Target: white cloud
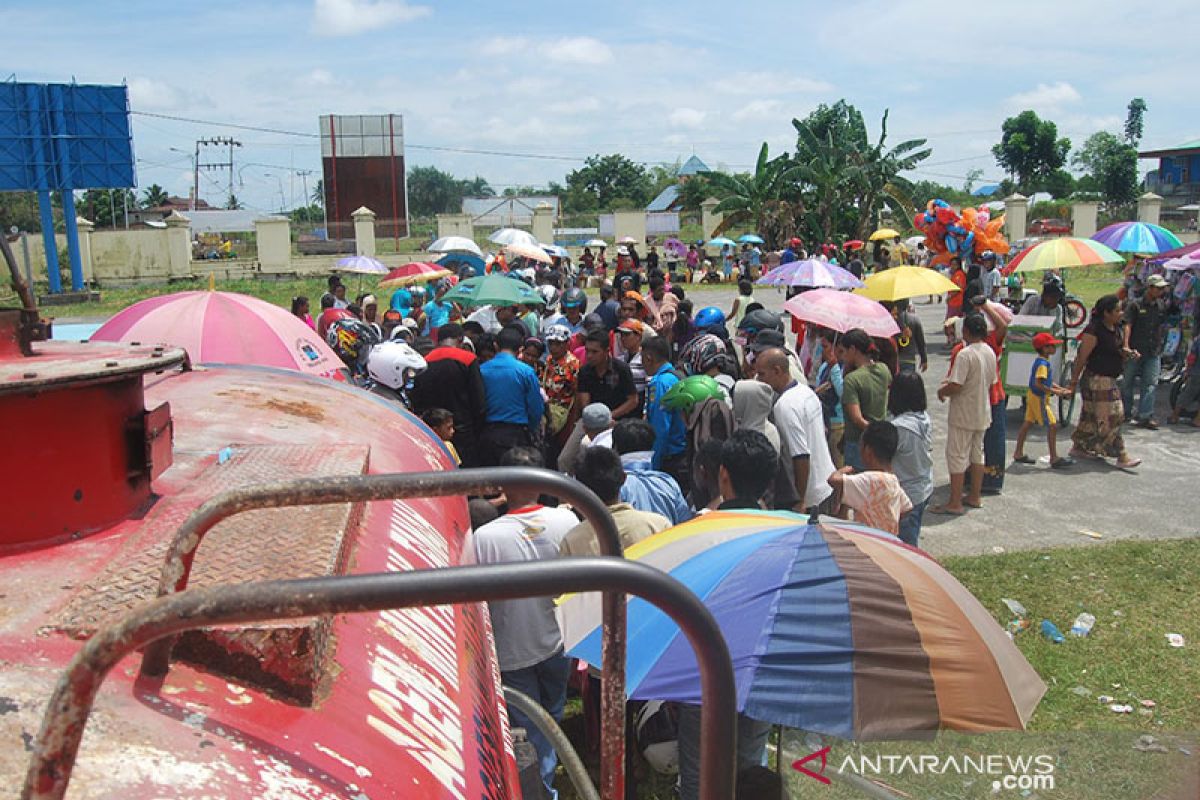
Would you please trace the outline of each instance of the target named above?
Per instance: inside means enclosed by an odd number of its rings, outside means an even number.
[[[540,48],[544,56],[549,60],[561,63],[596,65],[607,63],[613,60],[613,50],[602,41],[591,37],[566,37],[546,43]]]
[[[179,108],[183,101],[183,93],[167,83],[149,78],[135,77],[128,81],[131,106],[140,110],[167,110]]]
[[[415,20],[429,15],[433,12],[429,6],[411,5],[403,0],[315,0],[313,23],[314,33],[325,36],[350,36]]]
[[[804,93],[818,93],[831,91],[834,87],[831,83],[801,76],[795,76],[780,72],[759,71],[755,72],[738,72],[716,81],[713,85],[715,91],[727,94],[747,94],[762,95]]]
[[[549,103],[546,109],[553,113],[560,114],[585,113],[600,110],[601,104],[597,98],[590,96],[587,96],[579,98]]]
[[[765,99],[752,101],[733,113],[732,118],[739,122],[756,119],[776,119],[785,114],[785,104],[779,100],[771,99]]]
[[[332,73],[322,68],[312,69],[308,76],[308,82],[313,85],[320,86],[330,86],[335,82]]]
[[[685,107],[681,107],[673,110],[669,116],[668,120],[671,126],[677,128],[692,129],[699,128],[704,122],[706,116],[705,112],[693,108]]]
[[[1008,98],[1007,103],[1014,108],[1031,109],[1042,112],[1048,112],[1060,109],[1064,106],[1082,101],[1082,97],[1078,91],[1067,82],[1060,81],[1053,84],[1038,84],[1036,88],[1029,91],[1016,94]]]
[[[487,57],[495,57],[512,55],[530,46],[528,40],[522,37],[508,37],[498,36],[489,38],[477,49],[480,54]]]

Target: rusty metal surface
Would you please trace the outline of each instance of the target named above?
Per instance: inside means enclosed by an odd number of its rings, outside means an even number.
[[[33,343],[31,356],[14,359],[0,359],[0,395],[43,391],[68,384],[79,385],[117,380],[131,376],[173,368],[187,363],[187,355],[182,349],[172,348],[111,344],[47,341]]]
[[[698,598],[671,577],[648,566],[618,558],[603,557],[539,562],[249,584],[189,591],[164,597],[142,606],[116,625],[100,630],[80,651],[58,683],[32,747],[33,752],[21,796],[24,800],[61,798],[66,792],[92,705],[106,675],[125,655],[157,639],[198,627],[327,614],[546,595],[571,591],[628,591],[660,607],[680,626],[698,656],[702,694],[700,792],[701,800],[731,800],[733,792],[736,709],[734,675],[727,648],[714,619]]]
[[[157,595],[158,578],[175,530],[203,499],[235,489],[278,480],[297,474],[333,477],[364,473],[367,467],[369,447],[348,444],[337,446],[235,446],[227,463],[213,461],[196,476],[185,493],[160,500],[105,569],[78,589],[46,627],[79,638],[87,636]],[[203,553],[194,563],[193,582],[202,587],[253,581],[342,574],[361,507],[349,503],[258,510],[216,524]],[[177,654],[183,660],[206,665],[220,673],[308,704],[323,676],[329,622],[326,618],[231,632],[217,631],[193,634],[185,640]]]
[[[606,506],[589,490],[571,478],[550,470],[523,468],[489,468],[440,473],[413,473],[324,480],[301,480],[229,492],[204,503],[180,528],[163,564],[158,592],[181,591],[188,586],[193,559],[208,531],[222,519],[248,510],[300,504],[473,494],[483,495],[518,488],[532,489],[573,502],[591,523],[603,554],[621,556],[620,536]],[[625,784],[625,682],[626,612],[625,597],[610,593],[604,596],[603,614],[601,720],[601,792],[607,797],[623,797]],[[168,636],[147,649],[141,666],[143,676],[163,676],[167,671],[174,641]]]

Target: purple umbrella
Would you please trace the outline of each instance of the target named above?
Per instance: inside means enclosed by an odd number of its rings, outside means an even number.
[[[1154,224],[1139,222],[1123,222],[1111,224],[1090,237],[1121,253],[1156,254],[1181,247],[1183,243],[1171,231]]]
[[[847,270],[832,264],[815,259],[807,259],[781,265],[763,275],[757,282],[761,285],[784,286],[798,286],[819,288],[850,289],[863,287],[864,283]]]
[[[672,237],[667,239],[664,244],[664,250],[670,255],[681,257],[685,256],[687,252],[687,245],[677,238]]]

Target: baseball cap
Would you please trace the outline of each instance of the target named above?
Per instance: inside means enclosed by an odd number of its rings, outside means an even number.
[[[640,335],[644,334],[644,327],[641,321],[634,319],[629,319],[620,323],[617,328],[617,332],[628,332]]]
[[[581,420],[583,427],[587,430],[601,430],[607,428],[612,422],[611,410],[605,405],[599,402],[590,404],[583,409],[581,416]]]
[[[1041,332],[1034,336],[1032,341],[1034,349],[1039,350],[1046,346],[1062,344],[1062,340],[1054,337],[1051,333]]]
[[[553,324],[547,330],[545,336],[546,342],[567,342],[571,337],[571,331],[567,326],[560,324]]]
[[[777,330],[770,329],[760,331],[755,338],[754,342],[749,345],[749,349],[753,352],[757,353],[772,348],[786,348],[785,337],[783,333]]]
[[[1170,286],[1163,276],[1156,274],[1149,276],[1146,280],[1147,287],[1166,288]]]

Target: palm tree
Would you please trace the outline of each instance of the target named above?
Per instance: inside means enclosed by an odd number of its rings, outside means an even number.
[[[764,142],[761,146],[754,173],[729,175],[724,173],[710,172],[705,174],[719,203],[714,210],[724,215],[723,221],[717,232],[735,224],[751,222],[756,230],[763,228],[768,212],[776,216],[781,209],[777,204],[787,195],[794,194],[799,169],[785,156],[769,159],[768,144]]]
[[[142,208],[153,208],[161,206],[167,203],[169,198],[168,194],[164,188],[157,184],[151,184],[144,192],[141,205]]]
[[[907,140],[889,149],[885,148],[888,112],[884,112],[879,140],[871,144],[862,114],[852,105],[840,101],[832,107],[822,106],[803,120],[792,120],[797,132],[797,161],[810,209],[805,221],[810,234],[823,241],[837,234],[848,234],[856,238],[866,238],[875,224],[878,212],[886,206],[899,216],[908,218],[912,204],[909,196],[913,186],[898,173],[913,168],[931,154],[924,139]]]
[[[860,212],[855,238],[866,239],[875,224],[877,211],[885,206],[891,209],[895,217],[904,219],[911,218],[913,206],[911,195],[913,188],[911,182],[900,176],[900,172],[913,169],[933,152],[926,147],[927,139],[913,139],[905,141],[889,149],[885,149],[889,111],[885,110],[881,123],[880,137],[874,146],[851,154],[851,161],[856,165],[859,182],[856,204]]]
[[[309,199],[311,204],[324,208],[324,190],[323,179],[318,179],[313,189]]]

